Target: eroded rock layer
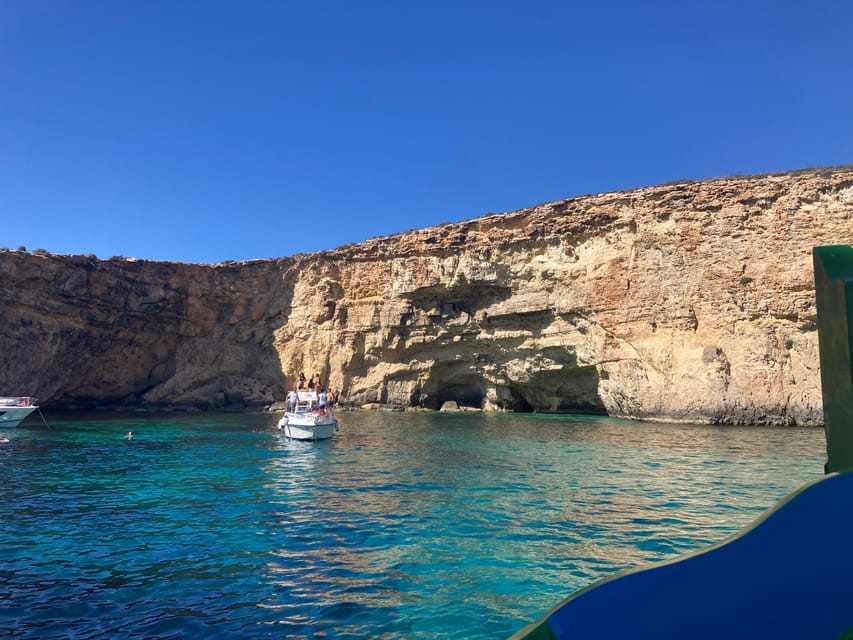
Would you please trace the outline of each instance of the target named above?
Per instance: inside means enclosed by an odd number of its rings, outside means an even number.
[[[8,251],[0,254],[0,289],[5,316],[0,333],[0,388],[3,394],[36,394],[56,407],[220,408],[261,406],[280,399],[299,373],[318,373],[349,402],[438,409],[447,401],[488,410],[603,413],[632,418],[697,422],[818,424],[822,419],[811,253],[813,245],[853,243],[853,169],[841,168],[762,176],[686,182],[552,202],[524,210],[420,230],[288,259],[214,265],[193,265]]]

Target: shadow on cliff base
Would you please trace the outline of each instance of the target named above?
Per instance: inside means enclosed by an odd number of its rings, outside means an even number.
[[[598,394],[599,376],[595,366],[539,371],[526,382],[510,382],[498,386],[475,373],[442,375],[448,373],[440,367],[427,383],[412,395],[411,404],[433,410],[439,410],[445,402],[454,401],[461,407],[485,408],[487,404],[496,409],[515,412],[574,413],[606,415],[606,409]]]

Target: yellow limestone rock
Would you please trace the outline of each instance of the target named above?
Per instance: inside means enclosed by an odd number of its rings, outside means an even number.
[[[329,251],[277,260],[201,265],[0,251],[0,288],[5,306],[0,336],[0,386],[8,393],[34,393],[55,406],[87,406],[233,408],[262,406],[281,399],[300,373],[320,375],[346,402],[437,409],[450,400],[467,409],[559,412],[586,411],[650,420],[734,423],[818,424],[822,418],[811,252],[813,245],[852,243],[853,169],[849,167],[671,184],[575,198],[371,240]]]

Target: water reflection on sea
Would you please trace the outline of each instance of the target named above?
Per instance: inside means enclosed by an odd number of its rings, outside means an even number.
[[[332,440],[313,443],[286,440],[275,427],[275,416],[265,414],[59,420],[51,429],[32,427],[0,434],[0,463],[11,486],[0,505],[0,589],[7,614],[0,613],[0,632],[23,637],[162,637],[200,632],[206,637],[502,638],[510,634],[573,591],[617,570],[674,556],[720,540],[743,527],[794,488],[821,475],[825,454],[823,431],[813,429],[660,425],[575,416],[344,412],[341,430]]]

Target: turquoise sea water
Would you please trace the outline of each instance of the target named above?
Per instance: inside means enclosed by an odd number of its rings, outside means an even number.
[[[573,591],[618,570],[670,557],[717,542],[754,520],[790,491],[822,474],[826,442],[822,429],[658,425],[601,418],[566,416],[341,412],[341,432],[331,441],[307,443],[284,440],[272,414],[48,417],[50,429],[33,416],[21,427],[0,432],[3,493],[0,502],[0,638],[506,638]]]

